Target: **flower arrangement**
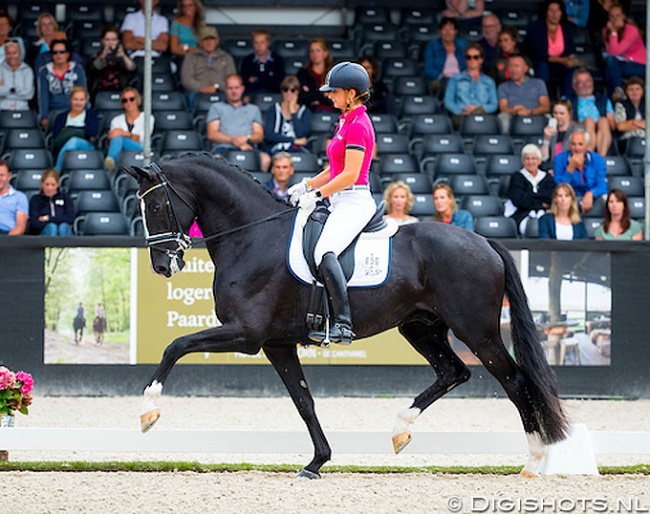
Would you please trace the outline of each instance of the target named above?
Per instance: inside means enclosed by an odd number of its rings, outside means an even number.
[[[3,366],[0,366],[0,415],[13,415],[15,411],[28,415],[28,408],[32,402],[32,391],[34,383],[32,376],[24,371],[19,371],[15,373]]]

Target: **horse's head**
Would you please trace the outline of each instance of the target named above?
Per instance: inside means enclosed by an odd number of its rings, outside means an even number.
[[[195,217],[195,209],[191,204],[168,179],[157,164],[152,164],[145,168],[134,167],[125,170],[138,181],[140,186],[137,196],[139,200],[146,241],[150,251],[150,258],[153,271],[168,278],[182,270],[185,264],[183,260],[184,251],[191,247],[191,240],[187,233]]]

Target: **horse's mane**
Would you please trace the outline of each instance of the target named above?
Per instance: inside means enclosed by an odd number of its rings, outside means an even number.
[[[191,165],[195,163],[214,172],[220,172],[225,168],[226,170],[231,169],[239,175],[252,181],[276,202],[286,207],[292,206],[289,202],[279,197],[267,188],[267,187],[248,171],[236,164],[231,163],[222,157],[215,158],[213,155],[207,152],[187,152],[176,155],[163,157],[160,161],[161,163],[168,162],[172,162],[175,164]],[[269,179],[272,178],[272,174],[268,173]]]

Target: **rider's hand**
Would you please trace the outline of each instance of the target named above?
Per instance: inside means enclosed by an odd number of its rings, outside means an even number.
[[[313,210],[316,204],[319,199],[316,194],[316,191],[309,191],[302,195],[299,199],[299,208],[309,211]]]
[[[293,205],[297,205],[299,200],[301,196],[308,192],[309,188],[309,184],[307,179],[303,179],[302,181],[290,187],[287,192],[289,196],[290,201]]]

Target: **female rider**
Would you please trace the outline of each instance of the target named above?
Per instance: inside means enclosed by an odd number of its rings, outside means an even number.
[[[311,180],[305,179],[288,190],[292,203],[298,202],[301,208],[311,211],[321,197],[330,197],[331,211],[314,252],[315,261],[323,278],[323,282],[329,296],[335,321],[329,332],[331,342],[350,344],[353,337],[351,313],[346,280],[337,257],[346,249],[375,213],[376,206],[370,192],[368,175],[374,151],[375,133],[364,104],[369,98],[369,76],[361,65],[349,62],[342,62],[333,67],[326,76],[325,84],[319,89],[328,97],[335,107],[343,112],[334,135],[327,149],[329,164],[324,170]],[[325,331],[311,331],[308,338],[321,344],[326,336]]]

